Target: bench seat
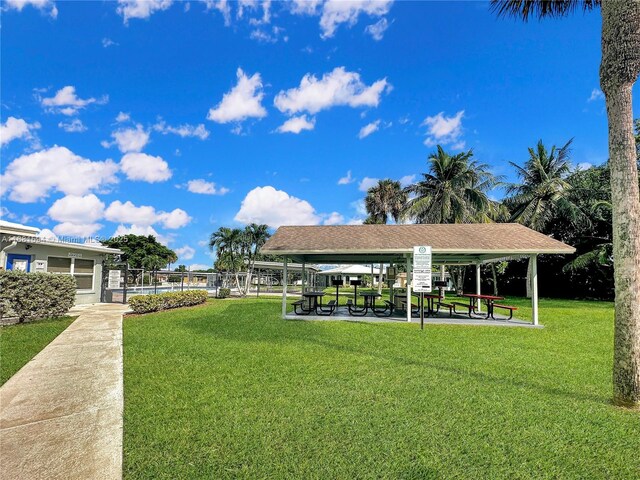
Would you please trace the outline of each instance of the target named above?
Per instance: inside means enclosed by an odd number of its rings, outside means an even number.
[[[494,303],[493,306],[495,308],[500,308],[504,309],[509,310],[510,313],[509,320],[512,319],[514,310],[518,310],[518,307],[505,305],[499,304]]]

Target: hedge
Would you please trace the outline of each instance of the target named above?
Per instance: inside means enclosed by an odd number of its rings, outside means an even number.
[[[217,295],[217,298],[222,299],[227,298],[229,297],[231,292],[229,288],[219,288]]]
[[[30,273],[15,271],[0,271],[0,318],[17,317],[21,323],[28,320],[59,317],[64,316],[75,304],[76,284],[75,279],[70,275],[43,273]]]
[[[169,292],[157,294],[141,295],[131,297],[128,302],[131,309],[136,313],[141,314],[182,307],[195,305],[204,303],[208,297],[208,293],[203,290],[188,290],[180,292]]]

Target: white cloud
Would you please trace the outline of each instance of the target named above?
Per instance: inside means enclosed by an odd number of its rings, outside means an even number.
[[[250,18],[249,23],[253,25],[269,24],[271,19],[271,14],[270,10],[271,6],[271,0],[264,0],[260,1],[254,0],[238,0],[237,18],[239,19],[244,16],[245,9],[256,13],[261,7],[262,11],[262,16],[257,18]]]
[[[34,135],[33,130],[41,128],[40,123],[36,122],[29,124],[24,120],[11,116],[9,116],[4,124],[0,124],[0,145],[5,145],[15,139],[22,138],[28,140],[34,140]]]
[[[315,126],[315,118],[311,117],[309,120],[306,115],[300,115],[302,116],[293,117],[289,119],[276,129],[277,132],[282,133],[291,133],[298,134],[304,130],[313,130]]]
[[[377,22],[373,24],[369,25],[365,28],[365,32],[372,36],[374,40],[378,41],[382,40],[383,36],[389,25],[387,19],[383,17]]]
[[[188,137],[196,137],[204,141],[211,133],[205,128],[204,124],[198,124],[197,126],[185,124],[174,127],[167,125],[165,121],[159,120],[153,127],[153,129],[165,135],[169,133],[175,134],[183,138]]]
[[[157,11],[167,10],[172,4],[174,0],[118,0],[118,6],[116,10],[123,18],[125,24],[127,24],[130,19],[135,18],[144,19],[148,18]]]
[[[380,125],[380,120],[376,120],[376,121],[370,123],[362,127],[359,132],[358,137],[359,139],[363,139],[367,137],[378,130]]]
[[[57,241],[58,239],[57,235],[51,230],[46,228],[45,229],[41,229],[37,236],[38,237],[43,239],[47,239]]]
[[[119,45],[118,43],[109,38],[105,37],[103,38],[102,39],[102,44],[104,48],[107,48],[111,46],[115,46]]]
[[[414,183],[415,182],[416,174],[411,174],[413,175],[406,175],[400,178],[400,183],[402,187],[405,187]]]
[[[290,195],[282,190],[277,190],[271,186],[257,187],[250,191],[242,201],[240,209],[235,216],[235,220],[244,224],[248,224],[254,222],[260,224],[266,224],[274,228],[284,225],[318,225],[322,219],[309,202]]]
[[[160,212],[158,216],[159,220],[165,228],[170,229],[177,229],[187,225],[193,219],[184,210],[177,208],[169,212]]]
[[[139,206],[134,205],[131,201],[122,202],[117,200],[111,203],[104,213],[106,219],[115,223],[126,223],[144,227],[159,223],[168,229],[176,229],[187,225],[192,219],[184,210],[177,208],[170,212],[158,211],[153,207],[145,205]]]
[[[130,115],[127,113],[120,111],[116,117],[115,121],[118,123],[122,123],[130,120]]]
[[[223,15],[224,21],[225,26],[229,26],[231,19],[231,10],[227,0],[201,0],[206,6],[206,10],[217,10]]]
[[[306,15],[314,15],[318,13],[318,8],[323,2],[323,0],[292,0],[292,13]]]
[[[116,174],[118,167],[113,161],[107,160],[103,162],[90,160],[76,155],[68,149],[57,146],[19,157],[9,164],[0,179],[3,191],[9,193],[9,199],[22,203],[34,202],[49,195],[50,190],[55,190],[67,194],[82,195],[99,188],[117,182]]]
[[[187,245],[185,245],[182,247],[174,249],[174,251],[178,256],[179,260],[189,260],[193,258],[195,254],[195,249]],[[207,266],[205,269],[208,268]]]
[[[60,222],[67,222],[79,224],[93,223],[102,218],[104,211],[105,204],[94,194],[88,194],[83,196],[75,195],[68,195],[55,201],[49,209],[47,213],[51,219]]]
[[[346,185],[354,182],[355,180],[352,176],[352,172],[350,169],[345,177],[341,177],[338,181],[338,185]]]
[[[328,38],[334,36],[336,29],[345,22],[348,26],[352,26],[357,22],[358,18],[361,14],[365,14],[375,17],[379,17],[388,13],[393,3],[393,0],[352,0],[348,1],[340,0],[328,0],[323,5],[320,26],[322,31],[321,38]]]
[[[119,166],[129,180],[139,180],[151,183],[165,181],[171,178],[172,174],[167,162],[163,160],[160,156],[154,156],[142,153],[127,153],[122,158]]]
[[[364,199],[359,199],[359,200],[351,202],[350,207],[354,209],[357,215],[362,216],[368,215],[367,214],[366,208],[365,204]]]
[[[589,170],[587,169],[594,167],[592,166],[594,165],[589,162],[582,162],[577,164],[576,168],[580,171]]]
[[[217,195],[224,195],[229,192],[229,189],[222,187],[218,188],[214,182],[209,182],[203,179],[195,179],[187,181],[187,190],[192,193],[200,194]]]
[[[165,245],[169,244],[171,240],[171,236],[166,236],[159,233],[150,225],[142,226],[133,224],[129,226],[119,225],[113,235],[114,237],[123,236],[129,234],[139,235],[146,236],[151,235],[155,237],[157,241]]]
[[[76,118],[72,120],[67,122],[62,121],[58,123],[58,127],[61,128],[67,132],[83,132],[87,130],[87,128],[80,119]]]
[[[78,97],[74,86],[66,86],[59,90],[58,90],[54,96],[49,98],[40,98],[41,105],[45,108],[46,111],[54,113],[60,113],[66,115],[74,115],[91,104],[104,104],[108,102],[108,96],[106,95],[99,99],[92,97],[84,99]]]
[[[600,89],[596,88],[594,88],[591,93],[590,97],[586,100],[589,102],[592,102],[597,100],[601,100],[605,98],[603,93]]]
[[[146,146],[149,141],[149,132],[146,131],[141,124],[137,124],[135,128],[120,129],[113,132],[111,136],[114,140],[111,142],[102,141],[102,146],[106,148],[116,145],[122,153],[135,152],[139,152]]]
[[[345,219],[344,220],[344,216],[337,212],[333,212],[327,216],[323,221],[322,223],[325,225],[336,225],[343,224]]]
[[[103,225],[98,223],[79,224],[68,222],[64,222],[54,226],[53,231],[56,235],[61,236],[65,236],[86,237],[94,235],[97,231],[101,229]]]
[[[360,225],[364,223],[364,219],[362,218],[354,218],[356,217],[352,218],[347,222],[347,225]]]
[[[261,43],[276,43],[281,37],[281,34],[285,31],[283,27],[273,26],[269,29],[257,28],[253,30],[250,34],[250,38],[257,41]],[[284,35],[282,38],[286,43],[288,40],[288,36]]]
[[[346,71],[344,67],[336,67],[332,72],[324,74],[320,81],[313,75],[308,73],[302,78],[299,87],[279,92],[274,101],[275,106],[282,112],[293,114],[304,111],[314,114],[322,110],[337,106],[344,106],[357,107],[366,106],[375,107],[379,104],[381,95],[391,87],[386,78],[379,80],[368,86],[361,81],[359,73]]]
[[[230,91],[224,94],[222,99],[216,107],[209,110],[207,118],[218,123],[240,122],[248,118],[262,118],[266,116],[267,112],[261,103],[264,96],[260,74],[256,73],[250,77],[245,74],[241,68],[237,68],[237,75],[238,82]]]
[[[158,215],[154,207],[150,206],[136,206],[130,201],[123,202],[116,200],[110,204],[104,213],[105,218],[111,222],[136,224],[142,226],[152,225],[158,221]]]
[[[462,121],[464,114],[464,110],[461,110],[451,117],[444,116],[444,112],[439,112],[438,115],[426,117],[421,125],[427,127],[427,137],[424,142],[425,145],[432,146],[439,144],[445,145],[454,144],[453,148],[459,149],[464,148],[464,143],[460,138],[462,134]]]
[[[8,10],[13,9],[21,12],[24,7],[29,5],[40,10],[42,12],[47,14],[53,18],[57,18],[58,11],[56,6],[54,2],[50,0],[4,0],[4,8]]]
[[[379,182],[379,178],[365,177],[361,180],[358,187],[361,192],[367,192],[370,188],[374,187]]]
[[[212,268],[212,266],[210,265],[195,263],[188,266],[189,271],[203,270],[207,270]]]

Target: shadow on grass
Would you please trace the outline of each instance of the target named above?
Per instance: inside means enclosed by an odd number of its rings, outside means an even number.
[[[573,391],[554,386],[532,382],[523,379],[517,380],[480,371],[471,371],[467,369],[430,362],[424,359],[415,359],[387,352],[375,346],[367,348],[357,348],[331,339],[326,327],[332,324],[341,323],[346,325],[354,324],[367,330],[367,334],[385,330],[398,334],[409,333],[421,336],[421,331],[401,322],[402,330],[398,330],[394,323],[375,323],[363,321],[310,322],[304,321],[285,321],[279,318],[274,319],[273,303],[266,303],[258,308],[246,309],[247,305],[229,303],[212,317],[224,321],[212,323],[211,318],[185,322],[185,327],[201,335],[208,335],[242,343],[267,342],[278,344],[296,342],[302,346],[312,345],[347,354],[359,356],[370,356],[402,366],[427,368],[436,371],[470,379],[481,383],[535,390],[541,393],[567,399],[611,405],[610,399],[599,395]],[[255,327],[256,321],[260,321],[259,328]],[[295,331],[288,327],[295,326]],[[462,325],[454,328],[464,328]],[[258,315],[262,320],[257,320]]]

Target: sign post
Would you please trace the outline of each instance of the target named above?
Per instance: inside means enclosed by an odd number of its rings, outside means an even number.
[[[424,329],[424,293],[430,293],[432,290],[431,280],[432,282],[432,248],[429,246],[414,246],[413,253],[413,288],[415,292],[420,293],[420,311],[421,329]]]

